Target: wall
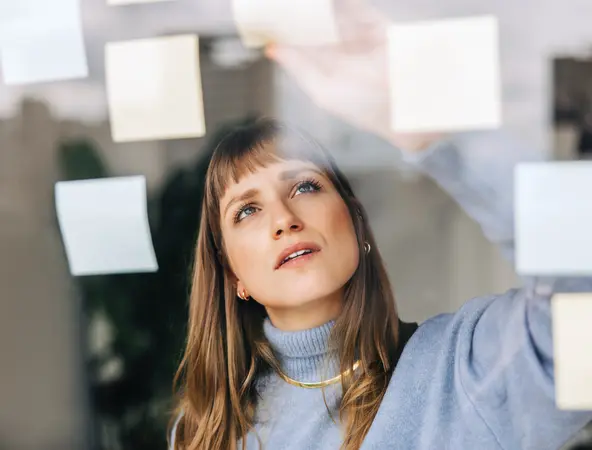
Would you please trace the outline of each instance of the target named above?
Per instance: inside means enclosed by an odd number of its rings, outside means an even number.
[[[0,445],[12,450],[29,449],[80,449],[86,434],[85,405],[81,374],[79,305],[67,272],[66,263],[58,233],[53,220],[53,204],[50,186],[58,178],[53,156],[59,127],[43,104],[24,104],[22,115],[0,125],[0,191],[3,199],[0,209],[0,352],[2,359],[0,374],[0,396],[2,403],[0,410]]]

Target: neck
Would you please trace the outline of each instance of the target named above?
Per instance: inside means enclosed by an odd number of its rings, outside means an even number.
[[[294,331],[305,330],[315,328],[334,320],[338,317],[341,311],[343,295],[341,291],[328,297],[321,299],[317,299],[294,307],[278,308],[266,308],[270,320],[274,327],[283,331]]]
[[[329,345],[329,337],[334,324],[332,321],[313,328],[296,331],[287,331],[276,328],[268,317],[263,324],[263,331],[274,352],[283,373],[289,377],[299,381],[314,382],[330,378],[336,374],[338,370],[333,349]]]

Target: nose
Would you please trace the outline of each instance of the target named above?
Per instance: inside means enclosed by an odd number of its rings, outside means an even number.
[[[284,235],[300,231],[304,228],[304,224],[300,218],[283,202],[277,202],[277,204],[273,206],[272,233],[274,239],[278,239]]]

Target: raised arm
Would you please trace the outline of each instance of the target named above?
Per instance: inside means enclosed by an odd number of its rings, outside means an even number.
[[[470,301],[456,313],[459,375],[466,394],[504,449],[519,449],[558,448],[592,419],[592,412],[560,412],[555,406],[554,387],[554,368],[550,300],[554,292],[575,292],[592,291],[592,278],[524,278],[525,286],[504,294]],[[435,145],[425,153],[407,155],[407,159],[432,178],[457,201],[466,212],[480,224],[486,236],[500,247],[507,257],[512,258],[514,249],[513,228],[513,175],[515,165],[520,162],[542,160],[543,154],[518,143],[509,135],[499,131],[459,134]]]

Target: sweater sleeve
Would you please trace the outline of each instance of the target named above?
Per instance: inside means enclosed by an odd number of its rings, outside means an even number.
[[[592,278],[540,278],[530,277],[524,279],[524,286],[502,295],[492,296],[482,302],[469,302],[456,314],[459,321],[457,372],[465,393],[479,415],[490,429],[503,449],[525,449],[558,448],[592,419],[592,411],[559,411],[555,405],[554,366],[550,298],[557,292],[592,292]],[[480,226],[488,239],[498,245],[506,257],[513,259],[514,254],[513,215],[513,175],[515,165],[520,162],[544,160],[543,154],[520,144],[509,135],[500,131],[459,134],[420,154],[406,155],[406,159],[435,180]]]

